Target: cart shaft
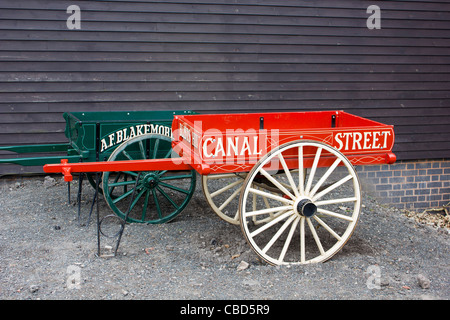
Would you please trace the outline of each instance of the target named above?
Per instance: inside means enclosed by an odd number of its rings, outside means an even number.
[[[168,159],[159,159],[137,160],[116,161],[73,163],[69,163],[67,159],[63,159],[60,164],[48,164],[44,166],[44,172],[49,173],[63,173],[65,181],[72,181],[73,178],[72,173],[99,172],[140,171],[159,171],[163,170],[176,171],[182,171],[195,169],[202,174],[209,174],[209,166],[204,164],[189,164],[182,158],[170,158]]]

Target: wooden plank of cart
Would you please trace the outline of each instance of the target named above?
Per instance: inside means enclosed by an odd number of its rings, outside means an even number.
[[[140,217],[151,213],[163,217],[165,210],[183,209],[187,204],[185,195],[189,193],[193,169],[202,175],[203,190],[207,201],[215,212],[226,221],[240,225],[245,238],[258,256],[270,264],[300,264],[326,261],[339,251],[348,240],[356,227],[362,206],[361,188],[355,165],[392,164],[397,159],[392,152],[394,141],[393,127],[341,111],[324,111],[320,112],[286,112],[276,113],[175,115],[172,123],[173,139],[172,144],[173,150],[171,158],[159,159],[146,156],[143,150],[145,135],[129,140],[117,148],[117,157],[112,161],[75,164],[66,162],[44,166],[45,172],[62,172],[67,180],[71,180],[73,172],[103,172],[103,187],[110,196],[113,206],[119,206],[123,199],[131,198],[124,210],[125,219],[136,214]],[[114,195],[113,191],[128,185],[128,190]],[[128,180],[120,179],[123,172],[127,172]]]

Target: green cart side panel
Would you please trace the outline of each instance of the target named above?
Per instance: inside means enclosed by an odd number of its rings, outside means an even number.
[[[63,116],[66,122],[65,134],[70,142],[61,144],[42,144],[15,146],[6,146],[0,147],[0,151],[6,151],[27,155],[23,157],[0,159],[0,163],[11,163],[26,166],[40,166],[53,163],[59,163],[62,159],[66,159],[70,162],[89,162],[108,159],[113,150],[123,142],[132,137],[149,133],[155,133],[172,137],[171,127],[174,115],[195,114],[194,111],[140,111],[96,112],[82,112],[64,113]],[[32,156],[33,153],[57,153],[66,153],[67,154],[55,156]],[[158,156],[165,155],[169,149],[161,150]],[[139,156],[141,150],[136,150],[130,154]]]
[[[118,145],[131,138],[137,136],[150,133],[156,133],[171,137],[172,135],[171,127],[174,115],[189,114],[195,113],[190,111],[117,111],[115,112],[82,112],[66,113],[63,115],[66,121],[66,127],[65,134],[69,141],[70,147],[67,154],[71,155],[76,154],[83,155],[83,161],[89,162],[106,160]],[[161,150],[161,155],[165,152],[168,150]]]

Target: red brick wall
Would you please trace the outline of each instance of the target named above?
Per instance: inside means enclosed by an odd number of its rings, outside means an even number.
[[[383,202],[399,209],[404,209],[420,211],[430,208],[440,207],[450,202],[450,160],[444,159],[442,160],[399,161],[391,165],[360,166],[357,169],[363,189],[373,194]]]

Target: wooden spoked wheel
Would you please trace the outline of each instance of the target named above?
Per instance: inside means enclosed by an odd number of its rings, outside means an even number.
[[[225,173],[223,174],[214,174],[202,176],[202,186],[205,197],[214,212],[222,219],[232,224],[239,225],[239,212],[238,208],[239,202],[239,196],[247,173]]]
[[[267,262],[274,265],[287,264],[302,264],[326,261],[339,251],[350,237],[354,230],[360,214],[361,198],[360,184],[354,167],[342,153],[326,144],[314,141],[299,140],[285,144],[274,149],[260,159],[247,176],[242,188],[239,206],[241,228],[248,242],[257,255]],[[255,179],[261,175],[279,190],[276,194],[257,189],[252,186]],[[297,169],[295,175],[290,169]],[[311,168],[305,173],[305,167]]]
[[[222,219],[232,224],[239,225],[239,197],[246,177],[248,173],[244,172],[242,173],[234,173],[212,174],[202,176],[202,186],[205,197],[212,210]],[[272,193],[274,188],[266,179],[262,180],[257,178],[253,182],[253,187],[259,190],[263,190],[269,193]],[[268,198],[263,196],[262,198],[267,208],[270,208]],[[254,224],[262,223],[261,219],[254,218]]]
[[[164,171],[137,172],[133,171],[115,172],[105,172],[102,177],[104,197],[107,203],[116,215],[124,219],[130,207],[131,208],[127,221],[132,222],[156,224],[168,222],[177,216],[187,205],[194,192],[196,183],[196,170],[186,171]],[[140,135],[128,140],[115,149],[108,159],[110,161],[154,159],[170,158],[172,153],[170,138],[159,134]]]

